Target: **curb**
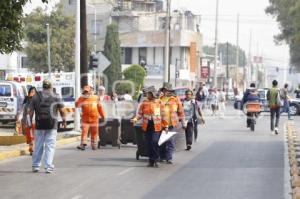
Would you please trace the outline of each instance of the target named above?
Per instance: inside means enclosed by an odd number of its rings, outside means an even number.
[[[21,156],[28,155],[29,155],[28,148],[29,147],[23,147],[20,149],[16,150],[4,151],[0,152],[0,162],[4,160],[10,159]],[[56,144],[56,148],[59,148],[65,145],[70,144],[76,142],[80,140],[80,136],[76,136],[76,137],[67,138],[63,138],[59,140],[57,140]]]

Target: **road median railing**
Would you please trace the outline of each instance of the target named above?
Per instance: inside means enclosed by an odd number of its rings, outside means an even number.
[[[286,129],[284,129],[288,147],[288,154],[290,169],[290,179],[292,191],[292,198],[295,199],[300,199],[300,149],[299,136],[296,129],[295,124],[292,122],[287,122],[284,127]]]

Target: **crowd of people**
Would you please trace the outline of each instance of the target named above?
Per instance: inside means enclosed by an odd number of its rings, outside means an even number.
[[[185,98],[181,101],[174,91],[171,84],[165,83],[158,91],[152,86],[143,89],[144,100],[141,101],[136,114],[130,121],[134,124],[140,119],[142,123],[141,129],[144,131],[147,142],[149,160],[148,167],[158,167],[159,162],[173,163],[173,154],[175,150],[175,141],[173,136],[160,146],[158,144],[162,132],[167,133],[171,131],[175,131],[179,128],[183,128],[185,132],[186,142],[186,151],[191,150],[193,142],[197,140],[198,132],[198,124],[205,124],[203,110],[211,110],[211,115],[214,116],[224,117],[226,96],[225,91],[218,89],[207,89],[204,83],[200,83],[199,88],[195,91],[188,89],[185,92]],[[39,172],[43,154],[46,173],[52,173],[54,168],[53,161],[54,156],[57,132],[57,116],[59,112],[62,119],[63,126],[66,126],[66,122],[64,110],[64,105],[59,96],[54,91],[50,81],[45,80],[43,83],[43,90],[38,92],[34,87],[29,89],[28,95],[24,101],[22,122],[23,130],[29,145],[29,151],[32,156],[32,166],[33,172]],[[106,94],[105,87],[101,86],[98,87],[98,93],[97,95],[92,86],[87,85],[82,88],[82,94],[75,102],[76,108],[81,108],[81,140],[77,150],[85,150],[88,144],[87,142],[88,134],[90,135],[91,149],[96,151],[99,134],[99,123],[105,120],[106,114],[103,107],[103,103],[115,102],[121,99],[114,93],[110,96]],[[280,114],[288,111],[290,97],[288,93],[288,83],[281,89],[278,88],[278,83],[275,79],[272,83],[272,88],[268,89],[267,97],[270,109],[271,125],[271,132],[278,135],[278,129]],[[243,99],[243,103],[259,100],[258,93],[255,85],[253,82],[245,93]],[[126,91],[121,100],[129,101],[133,101],[133,97]],[[295,92],[296,96],[300,97],[300,86]],[[247,118],[247,127],[249,127],[249,118]],[[291,119],[290,114],[287,118]]]

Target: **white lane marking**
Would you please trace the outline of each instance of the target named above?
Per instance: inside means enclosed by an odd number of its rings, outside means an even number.
[[[116,174],[119,176],[123,175],[135,169],[136,168],[128,168],[124,170]]]
[[[79,199],[84,197],[82,195],[78,195],[71,198],[72,199]]]

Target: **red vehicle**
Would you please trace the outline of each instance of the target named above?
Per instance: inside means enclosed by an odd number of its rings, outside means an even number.
[[[185,98],[185,94],[186,90],[189,90],[191,88],[187,87],[178,87],[174,89],[175,93],[180,99],[182,102]]]

